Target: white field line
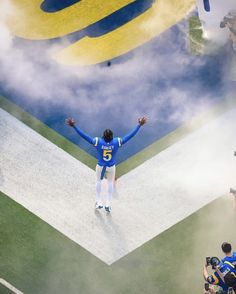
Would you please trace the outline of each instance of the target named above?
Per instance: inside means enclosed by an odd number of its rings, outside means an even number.
[[[5,280],[1,278],[0,279],[0,283],[16,294],[25,294],[19,290]]]
[[[220,196],[226,194],[231,186],[235,187],[236,175],[236,158],[232,155],[236,148],[236,110],[229,111],[147,161],[119,179],[114,197],[112,214],[108,215],[103,210],[98,212],[94,211],[95,172],[44,138],[4,111],[0,110],[0,190],[22,205],[68,237],[82,246],[109,265],[135,249]]]

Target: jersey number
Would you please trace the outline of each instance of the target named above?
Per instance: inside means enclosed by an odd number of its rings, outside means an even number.
[[[113,150],[103,150],[103,160],[106,161],[110,161],[112,157],[112,153],[111,155],[112,151]]]

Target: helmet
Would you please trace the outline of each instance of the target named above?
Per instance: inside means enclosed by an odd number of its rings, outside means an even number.
[[[103,134],[103,138],[108,144],[113,138],[113,133],[110,129],[106,129]]]

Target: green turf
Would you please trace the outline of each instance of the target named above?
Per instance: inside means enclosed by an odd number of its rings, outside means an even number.
[[[27,294],[78,294],[101,294],[152,293],[169,294],[202,293],[202,287],[203,283],[201,271],[205,256],[219,255],[219,245],[225,240],[229,240],[236,246],[233,229],[236,223],[236,216],[231,207],[231,199],[227,197],[222,198],[214,202],[150,241],[109,267],[95,257],[9,198],[5,194],[0,194],[0,272],[2,277]],[[178,129],[118,166],[118,175],[121,175],[137,166],[208,122],[217,116],[234,107],[236,100],[232,99],[223,102],[215,106],[211,110]],[[82,150],[4,98],[0,98],[0,106],[7,111],[69,153],[91,167],[97,162]]]
[[[236,106],[236,97],[227,98],[219,103],[214,105],[207,111],[195,117],[190,121],[184,124],[172,132],[163,137],[128,159],[118,165],[116,174],[118,178],[157,154],[185,137],[195,130],[205,125],[213,119]],[[0,107],[8,112],[17,118],[25,124],[71,155],[91,168],[94,169],[96,164],[96,159],[80,148],[44,124],[4,97],[0,96]]]
[[[14,292],[13,292],[6,287],[4,285],[0,284],[0,293],[3,294],[14,294]]]
[[[236,214],[232,208],[232,197],[226,197],[220,198],[153,239],[112,265],[108,266],[31,213],[5,195],[0,193],[0,268],[1,276],[26,294],[104,294],[136,294],[141,293],[154,294],[179,294],[202,293],[203,280],[201,271],[206,256],[220,254],[220,244],[226,240],[232,242],[235,248],[236,242],[234,229],[236,225]]]
[[[185,137],[194,131],[202,127],[217,117],[221,115],[231,109],[236,107],[236,97],[229,97],[219,103],[213,105],[210,109],[203,113],[195,117],[190,121],[186,123],[147,147],[127,160],[118,165],[116,174],[118,178],[119,177],[145,162],[147,160],[164,150]]]
[[[0,97],[0,107],[11,114],[18,119],[28,126],[47,139],[62,149],[70,154],[77,159],[85,164],[90,168],[94,169],[96,164],[96,159],[86,152],[59,134],[37,119],[26,112],[15,104],[11,102],[7,99],[1,96]]]
[[[192,54],[197,55],[203,54],[204,48],[204,44],[205,42],[203,36],[203,32],[201,22],[198,16],[193,16],[189,18],[189,50]]]

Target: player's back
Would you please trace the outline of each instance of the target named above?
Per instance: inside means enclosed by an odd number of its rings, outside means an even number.
[[[235,268],[235,273],[236,271],[236,252],[233,252],[231,256],[226,256],[221,260],[224,262],[228,262],[232,264]]]
[[[116,155],[119,148],[120,146],[121,148],[121,139],[118,137],[113,138],[110,142],[106,142],[103,138],[96,137],[95,139],[94,137],[94,145],[97,149],[98,153],[98,164],[101,166],[107,166],[109,167],[114,165],[115,163],[116,165]]]

